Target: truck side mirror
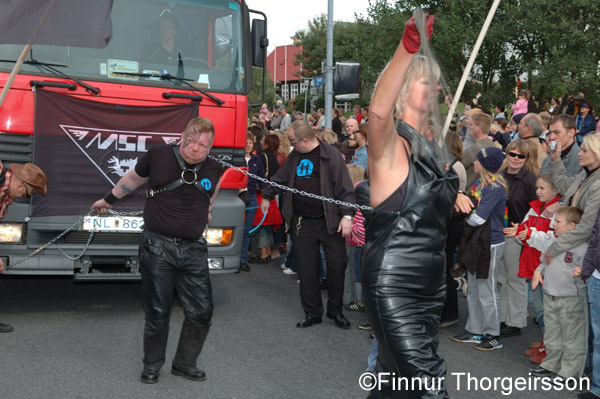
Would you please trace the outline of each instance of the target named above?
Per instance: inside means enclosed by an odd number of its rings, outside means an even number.
[[[266,36],[266,20],[254,19],[252,22],[252,54],[253,66],[264,67],[266,63],[266,53],[268,45],[268,39]]]

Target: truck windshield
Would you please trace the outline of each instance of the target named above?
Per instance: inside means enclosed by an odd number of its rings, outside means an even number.
[[[78,47],[34,45],[32,49],[32,58],[40,61],[65,65],[59,68],[70,76],[87,80],[116,82],[152,86],[172,86],[179,83],[162,79],[156,76],[144,77],[123,74],[128,73],[168,74],[189,80],[191,84],[214,91],[242,93],[246,90],[243,48],[241,6],[237,0],[182,0],[178,1],[134,0],[114,0],[112,12],[113,35],[107,47],[102,49],[91,49]],[[24,45],[0,45],[0,58],[17,60]],[[34,65],[23,65],[21,73],[52,77],[52,73]],[[10,72],[14,64],[0,61],[0,72]]]

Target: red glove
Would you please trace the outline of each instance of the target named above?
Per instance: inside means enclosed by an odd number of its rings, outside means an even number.
[[[419,51],[420,45],[420,37],[416,26],[414,21],[414,17],[411,17],[406,23],[402,38],[402,42],[406,50],[410,53],[415,53]],[[427,38],[430,39],[433,33],[433,25],[435,16],[431,15],[425,14],[426,18],[425,22]]]

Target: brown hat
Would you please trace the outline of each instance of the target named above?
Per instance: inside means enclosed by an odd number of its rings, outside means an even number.
[[[10,168],[16,176],[29,185],[33,188],[34,192],[37,192],[43,195],[46,195],[47,189],[47,179],[45,174],[39,167],[32,163],[27,163],[23,165],[15,163],[10,164]]]

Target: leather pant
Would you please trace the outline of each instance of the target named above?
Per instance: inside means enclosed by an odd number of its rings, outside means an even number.
[[[145,316],[144,343],[144,366],[158,371],[165,362],[165,355],[168,336],[170,315],[175,290],[183,308],[185,318],[174,363],[181,367],[194,367],[196,359],[200,352],[210,326],[213,310],[212,291],[208,267],[208,258],[206,242],[202,238],[198,241],[176,239],[150,231],[144,231],[140,248],[140,269],[142,277],[142,291]]]
[[[428,242],[413,232],[412,241],[403,229],[389,222],[399,215],[394,212],[381,212],[368,224],[362,280],[365,308],[374,333],[379,343],[379,353],[376,371],[390,373],[386,377],[390,382],[381,381],[381,390],[371,390],[371,398],[447,398],[445,378],[446,372],[446,362],[437,355],[440,320],[445,298],[445,255],[443,249],[434,252],[424,247]],[[417,378],[423,381],[422,389],[412,389],[412,381]],[[398,383],[397,378],[406,378],[409,382],[408,388]]]

